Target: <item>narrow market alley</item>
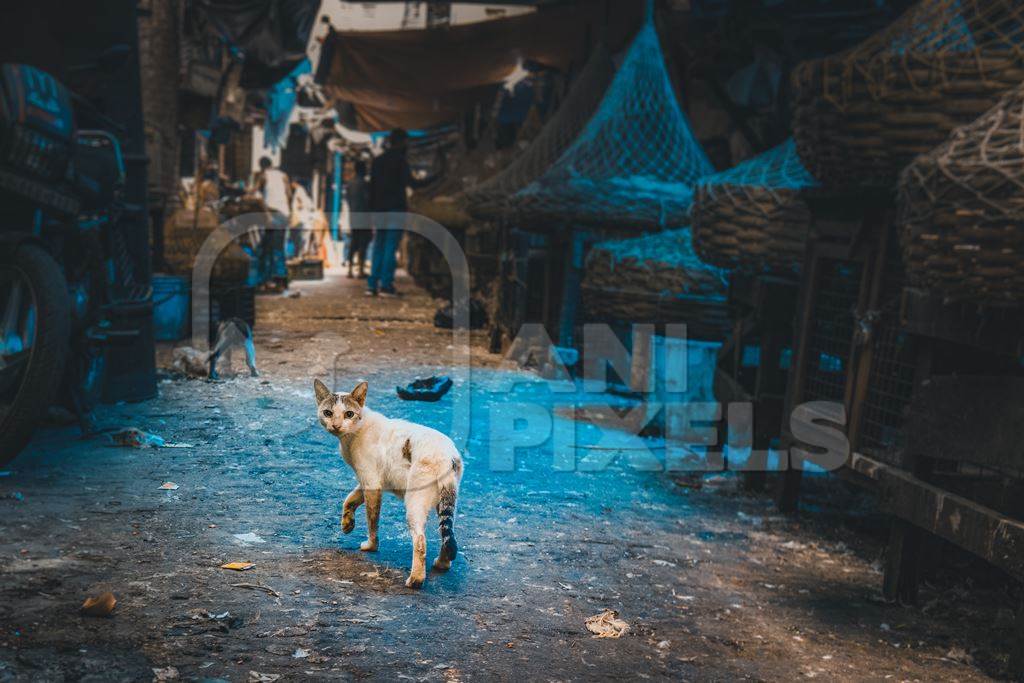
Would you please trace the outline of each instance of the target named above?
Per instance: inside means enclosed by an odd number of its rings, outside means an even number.
[[[214,680],[249,681],[340,679],[488,680],[664,677],[676,680],[793,680],[802,676],[838,680],[984,680],[1008,631],[1004,590],[952,581],[922,587],[921,608],[885,605],[880,596],[881,535],[849,533],[849,525],[871,526],[871,513],[831,512],[836,500],[816,499],[812,480],[802,516],[780,517],[768,499],[740,494],[734,476],[705,477],[702,486],[631,468],[625,451],[604,472],[553,472],[549,444],[518,450],[514,472],[490,468],[487,420],[499,403],[506,409],[551,401],[540,379],[485,351],[484,337],[473,335],[473,372],[438,403],[402,402],[393,389],[417,376],[450,373],[451,332],[432,325],[436,301],[400,277],[404,297],[388,300],[363,298],[359,282],[332,271],[323,281],[295,283],[289,296],[259,296],[256,335],[258,378],[249,378],[239,357],[221,382],[189,379],[169,373],[170,345],[158,349],[159,397],[141,404],[108,405],[98,413],[102,433],[83,441],[74,427],[43,430],[0,480],[0,680]],[[338,455],[336,440],[316,424],[312,382],[316,376],[346,391],[362,378],[370,382],[368,405],[384,413],[446,428],[455,398],[469,391],[473,417],[456,525],[461,553],[447,574],[430,574],[421,592],[403,586],[410,545],[399,500],[384,499],[379,553],[359,552],[366,524],[360,512],[352,535],[341,534],[338,516],[354,476]],[[161,448],[114,447],[103,432],[130,426],[161,436]],[[584,623],[609,609],[628,625],[628,637],[595,638]],[[80,615],[82,597],[110,590],[118,601],[111,618]],[[222,569],[229,561],[255,564],[245,572]],[[438,546],[434,520],[427,531],[430,552]]]

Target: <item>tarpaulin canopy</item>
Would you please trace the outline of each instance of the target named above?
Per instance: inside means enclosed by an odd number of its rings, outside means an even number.
[[[188,6],[190,18],[204,29],[213,33],[244,55],[244,67],[240,85],[245,88],[261,89],[269,87],[287,75],[305,57],[309,36],[320,5],[320,0],[191,0]]]
[[[535,12],[511,18],[422,30],[332,33],[324,44],[323,59],[330,61],[317,71],[327,93],[334,99],[354,104],[358,126],[364,130],[380,130],[395,127],[424,128],[451,121],[478,102],[489,102],[496,88],[523,61],[532,61],[561,70],[580,69],[591,47],[602,37],[613,50],[623,46],[642,23],[643,3],[625,2],[600,3],[578,2],[538,8]]]

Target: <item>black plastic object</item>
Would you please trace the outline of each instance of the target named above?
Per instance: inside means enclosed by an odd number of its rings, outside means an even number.
[[[419,378],[404,387],[396,387],[396,391],[399,397],[404,400],[409,400],[435,402],[445,395],[454,384],[449,376],[437,376],[426,378]]]
[[[475,298],[470,300],[469,313],[469,321],[470,329],[481,329],[486,325],[488,318],[487,312],[482,302]],[[447,304],[436,311],[434,318],[434,325],[439,328],[446,329],[452,329],[453,325],[453,308],[451,304]]]

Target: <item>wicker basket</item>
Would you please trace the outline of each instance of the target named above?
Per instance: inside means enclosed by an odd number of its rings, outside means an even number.
[[[687,323],[690,338],[719,342],[726,337],[731,324],[726,297],[727,287],[726,274],[721,270],[702,263],[693,252],[689,227],[627,239],[602,242],[595,245],[588,256],[582,291],[583,306],[588,320],[598,322]]]
[[[794,95],[794,135],[799,153],[811,173],[829,187],[854,186],[892,187],[899,173],[915,156],[928,152],[943,141],[954,127],[968,123],[994,105],[1005,91],[1024,81],[1024,8],[1014,0],[924,0],[904,13],[893,25],[846,52],[798,65],[792,76]]]
[[[703,261],[716,266],[750,273],[798,271],[803,260],[810,218],[810,212],[800,193],[803,188],[812,187],[818,184],[800,164],[793,141],[789,140],[778,147],[704,180],[696,187],[691,214],[694,250]]]
[[[1024,86],[1020,86],[1007,95],[1000,103],[974,122],[955,131],[945,143],[914,161],[901,176],[899,195],[901,238],[908,275],[912,283],[937,290],[951,300],[970,301],[987,304],[1018,304],[1024,301],[1024,127]]]
[[[169,217],[164,226],[165,252],[165,259],[172,273],[179,275],[190,275],[197,256],[208,237],[220,225],[220,216],[210,208],[202,207],[198,211],[182,206]],[[236,241],[228,245],[217,258],[212,271],[212,278],[226,281],[245,282],[249,274],[251,258]]]

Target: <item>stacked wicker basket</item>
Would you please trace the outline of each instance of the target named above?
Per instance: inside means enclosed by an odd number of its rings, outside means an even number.
[[[1024,302],[1024,86],[1019,86],[1005,96],[1001,102],[974,122],[956,130],[945,143],[915,161],[902,173],[900,187],[900,212],[904,257],[909,277],[917,284],[933,288],[953,300],[964,300],[987,304]]]
[[[711,341],[721,341],[731,325],[726,304],[727,275],[724,271],[701,262],[693,250],[690,228],[683,228],[626,239],[605,241],[595,245],[588,256],[582,291],[583,304],[589,320],[661,323],[687,323],[690,337]]]
[[[810,220],[810,212],[800,193],[802,189],[817,186],[816,182],[801,164],[792,139],[773,149],[727,170],[704,179],[696,189],[691,213],[694,248],[704,262],[725,268],[755,273],[797,271],[802,263]]]
[[[846,52],[799,65],[793,73],[794,105],[794,133],[799,153],[810,172],[827,186],[861,186],[892,187],[901,169],[915,157],[940,145],[953,128],[971,121],[991,107],[1004,91],[1024,81],[1024,7],[1016,0],[922,0],[888,28]]]

